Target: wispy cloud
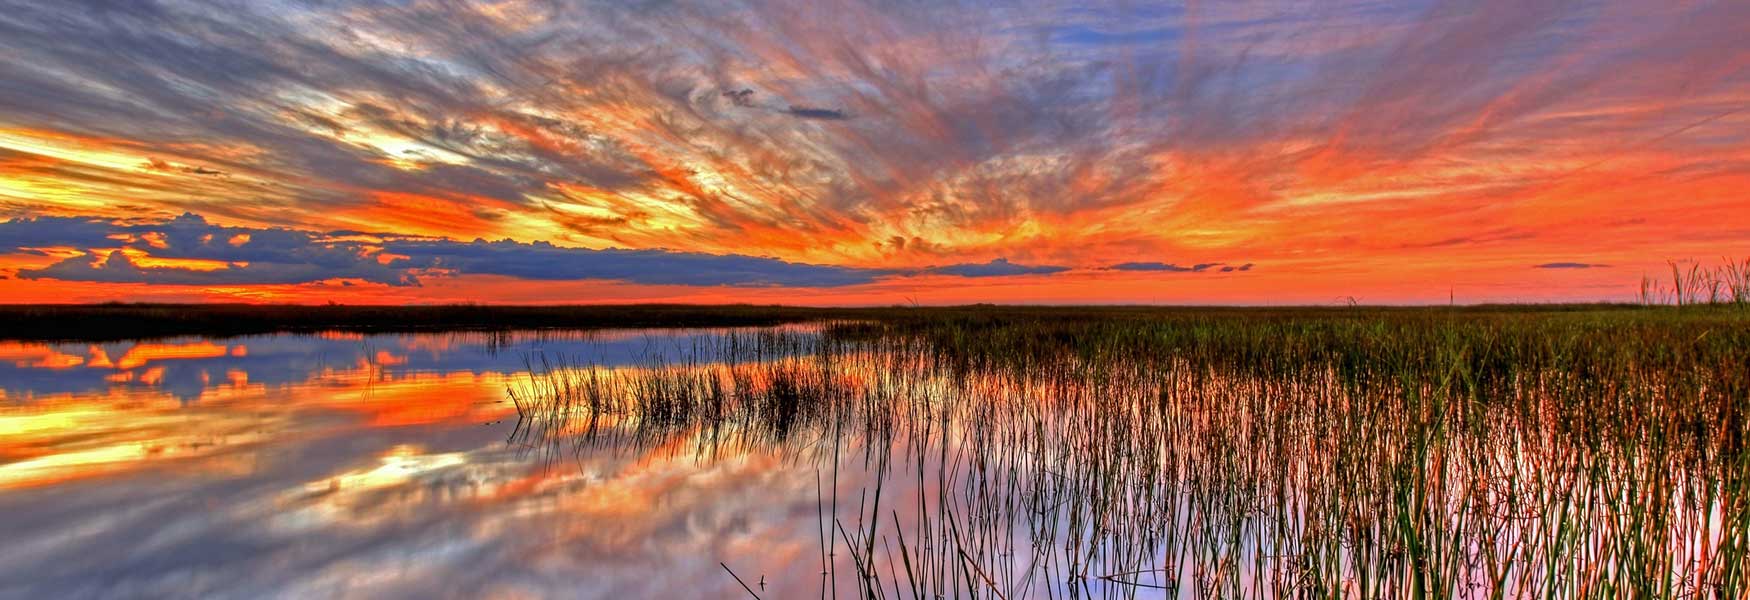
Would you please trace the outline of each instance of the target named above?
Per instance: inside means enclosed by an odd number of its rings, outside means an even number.
[[[816,269],[725,262],[737,282],[848,281],[962,263],[966,273],[1013,271],[999,257],[1104,274],[1227,269],[1232,256],[1352,286],[1354,265],[1406,265],[1373,284],[1566,252],[1620,265],[1639,248],[1703,254],[1750,238],[1734,225],[1750,175],[1749,5],[1735,3],[1500,1],[1164,3],[1030,1],[1015,5],[818,1],[617,3],[592,1],[235,3],[170,0],[83,5],[7,3],[0,26],[0,215],[27,217],[77,215],[168,220],[187,211],[259,229],[396,231],[397,235],[516,241],[521,246],[459,249],[447,259],[477,271],[519,272],[515,261],[573,247],[762,258]],[[67,271],[66,276],[149,278],[157,268],[128,253],[104,274]],[[1173,257],[1176,263],[1135,262],[1135,257]]]
[[[1182,266],[1177,264],[1157,262],[1126,262],[1109,266],[1110,270],[1140,272],[1200,273],[1215,268],[1223,272],[1248,271],[1253,267],[1251,263],[1238,266],[1227,265],[1223,263],[1198,263],[1187,266]]]

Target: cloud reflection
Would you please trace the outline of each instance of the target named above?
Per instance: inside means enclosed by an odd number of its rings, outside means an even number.
[[[598,336],[376,335],[276,336],[86,346],[12,345],[1,348],[0,384],[19,390],[17,374],[27,371],[137,373],[195,368],[249,373],[229,383],[213,383],[188,403],[135,377],[106,387],[46,394],[10,391],[0,414],[0,523],[9,533],[8,552],[0,555],[0,595],[52,595],[57,597],[365,595],[406,597],[507,595],[641,597],[728,593],[734,589],[715,562],[725,556],[783,593],[818,590],[818,578],[786,567],[816,560],[816,469],[774,449],[713,458],[695,455],[690,442],[632,451],[604,446],[556,463],[506,441],[513,414],[502,395],[521,365],[520,351],[575,352],[578,364],[625,365],[680,356],[710,332],[625,332]],[[136,358],[100,366],[57,359],[64,349]],[[663,564],[666,577],[648,578],[646,568]]]

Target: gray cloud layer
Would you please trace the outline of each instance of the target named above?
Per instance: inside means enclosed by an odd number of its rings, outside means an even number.
[[[343,231],[321,233],[281,228],[223,227],[191,213],[169,221],[125,224],[90,218],[64,217],[21,218],[0,222],[0,254],[41,253],[44,248],[109,249],[108,254],[67,258],[44,268],[20,270],[19,276],[28,279],[181,285],[290,284],[340,279],[396,286],[418,286],[422,277],[457,275],[498,275],[538,281],[607,280],[653,285],[769,287],[835,287],[871,283],[883,277],[938,274],[975,278],[1023,275],[1047,275],[1066,271],[1069,267],[1021,265],[1002,258],[981,264],[957,264],[921,270],[902,270],[806,264],[761,257],[650,250],[566,248],[546,242],[487,241],[478,239],[471,242]],[[122,249],[141,251],[156,259],[189,259],[224,263],[224,267],[208,270],[163,266],[141,266]]]

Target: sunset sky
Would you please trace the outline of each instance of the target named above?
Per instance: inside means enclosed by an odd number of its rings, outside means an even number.
[[[981,2],[828,0],[739,2],[505,0],[0,2],[0,302],[193,301],[392,303],[750,302],[799,304],[1088,303],[1292,304],[1627,300],[1670,260],[1750,257],[1750,2],[1616,1]]]

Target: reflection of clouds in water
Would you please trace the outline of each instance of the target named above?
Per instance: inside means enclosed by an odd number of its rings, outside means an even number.
[[[505,441],[515,415],[502,394],[528,353],[543,352],[575,364],[627,364],[685,356],[710,337],[710,332],[629,333],[598,335],[512,335],[257,336],[223,340],[181,339],[142,344],[0,344],[0,385],[10,402],[0,406],[0,522],[9,539],[0,557],[0,597],[248,597],[556,595],[593,597],[727,595],[740,591],[716,563],[721,559],[773,590],[819,590],[815,468],[810,464],[757,451],[719,460],[699,460],[683,442],[645,452],[599,448],[551,461]]]
[[[0,591],[33,596],[199,596],[221,591],[246,598],[249,590],[272,591],[346,557],[390,544],[384,535],[331,528],[324,535],[276,536],[266,527],[281,510],[274,502],[288,487],[352,469],[388,448],[416,437],[433,446],[470,447],[489,442],[496,434],[479,427],[446,431],[382,430],[347,431],[331,437],[292,437],[275,446],[240,450],[253,456],[254,469],[230,477],[200,478],[178,473],[153,472],[65,486],[13,491],[3,500],[6,529],[32,550],[0,558],[0,579],[19,587]],[[80,536],[65,535],[89,522],[98,522]]]
[[[507,375],[440,374],[424,373],[379,382],[359,377],[331,380],[319,385],[272,388],[260,385],[239,385],[209,390],[199,404],[185,404],[168,395],[150,390],[111,388],[101,394],[25,404],[0,411],[0,477],[0,489],[40,486],[155,467],[180,473],[233,469],[223,464],[240,447],[272,444],[364,426],[383,427],[429,424],[472,424],[500,420],[513,411],[501,398]]]
[[[417,373],[515,373],[525,369],[530,355],[541,355],[575,364],[621,366],[710,354],[712,342],[728,330],[689,330],[679,329],[582,332],[487,332],[412,334],[347,334],[246,336],[221,340],[185,337],[151,342],[43,343],[0,342],[0,398],[20,402],[54,395],[100,393],[112,387],[158,389],[184,402],[196,402],[211,390],[240,381],[272,387],[297,385],[332,376],[366,376],[390,379]]]
[[[184,471],[233,471],[240,468],[225,461],[227,448],[264,443],[298,429],[287,410],[237,411],[179,407],[173,400],[113,394],[0,412],[0,470],[0,489],[40,486],[133,470],[147,464],[173,465]],[[228,404],[239,399],[229,393],[218,395],[218,402]],[[255,394],[256,400],[265,400],[271,406],[272,398]]]
[[[256,471],[234,478],[172,479],[144,476],[25,491],[0,500],[0,519],[15,536],[0,564],[0,594],[31,596],[289,596],[460,597],[519,592],[545,596],[622,597],[722,596],[736,590],[716,562],[725,558],[754,578],[766,575],[773,590],[816,591],[818,577],[794,566],[817,562],[814,467],[759,454],[705,463],[682,456],[649,457],[608,452],[547,466],[504,444],[501,426],[366,430],[287,443],[259,453]]]

